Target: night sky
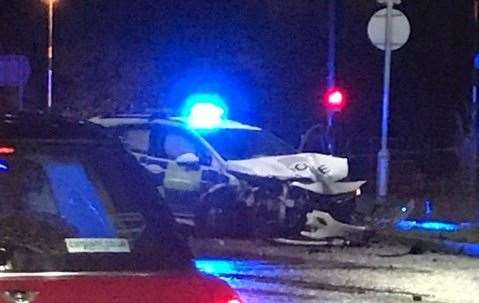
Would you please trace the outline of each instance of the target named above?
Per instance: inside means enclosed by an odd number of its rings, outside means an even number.
[[[327,1],[312,0],[174,1],[148,0],[137,1],[111,0],[60,0],[56,9],[55,110],[73,112],[83,116],[115,110],[140,110],[146,107],[161,107],[178,108],[189,93],[196,91],[218,91],[228,100],[232,117],[265,126],[292,142],[297,142],[300,134],[309,126],[324,119],[319,100],[326,83],[327,31]],[[457,117],[467,117],[466,106],[470,98],[473,50],[473,0],[406,0],[398,7],[409,17],[412,27],[410,42],[393,54],[392,136],[414,143],[442,146],[450,144],[458,129]],[[366,31],[368,19],[380,6],[373,0],[344,0],[338,1],[338,83],[348,91],[350,106],[337,118],[344,137],[366,139],[379,135],[383,53],[370,44]],[[0,54],[26,54],[31,60],[33,73],[26,90],[26,102],[30,108],[44,107],[46,76],[46,6],[39,0],[0,1]],[[11,95],[11,90],[2,89],[1,101],[6,104]]]

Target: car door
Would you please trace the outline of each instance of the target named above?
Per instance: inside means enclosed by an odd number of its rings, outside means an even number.
[[[138,161],[142,166],[146,168],[155,182],[159,191],[164,199],[165,195],[163,185],[165,174],[168,167],[168,161],[164,158],[156,156],[151,147],[151,131],[152,125],[148,122],[143,124],[121,126],[115,129],[114,133],[119,136],[124,146]]]
[[[200,199],[201,194],[207,190],[212,184],[217,183],[222,180],[211,178],[212,175],[217,176],[221,176],[217,171],[217,165],[214,165],[214,159],[210,151],[205,147],[200,139],[189,131],[179,126],[156,124],[151,127],[149,158],[163,163],[164,170],[162,188],[166,200],[175,213],[193,214],[194,210]]]

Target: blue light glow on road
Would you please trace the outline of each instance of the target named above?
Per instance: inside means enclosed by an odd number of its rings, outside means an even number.
[[[219,275],[230,274],[235,273],[235,269],[234,262],[230,260],[216,259],[195,259],[195,265],[198,270],[205,273],[213,275]]]
[[[452,232],[456,231],[460,229],[460,225],[457,223],[442,221],[438,221],[430,220],[426,221],[412,220],[402,220],[396,224],[396,228],[400,230],[406,231],[413,230],[439,231],[448,232]]]
[[[0,159],[0,173],[7,172],[9,170],[9,166],[7,161],[2,159]]]

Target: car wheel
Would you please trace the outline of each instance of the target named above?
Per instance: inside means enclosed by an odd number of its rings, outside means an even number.
[[[356,209],[357,205],[356,198],[351,198],[351,199],[344,201],[340,203],[333,203],[328,211],[333,218],[338,221],[347,224],[352,224],[354,220],[354,216],[356,215]]]
[[[235,222],[236,198],[236,194],[232,188],[226,186],[220,187],[219,185],[216,189],[214,188],[202,196],[199,204],[195,212],[195,216],[196,234],[201,237],[215,237],[229,235],[234,233]]]
[[[307,217],[306,218],[307,213],[311,211],[311,207],[309,207],[309,202],[302,200],[298,200],[300,201],[295,201],[295,207],[289,207],[286,209],[285,220],[281,223],[280,230],[281,236],[290,237],[299,236],[300,234],[305,228]]]

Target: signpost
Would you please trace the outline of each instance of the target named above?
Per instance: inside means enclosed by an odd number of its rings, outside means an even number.
[[[378,0],[378,3],[386,5],[386,8],[378,11],[371,17],[368,26],[368,35],[372,43],[380,49],[385,51],[384,74],[382,112],[381,141],[381,147],[377,157],[377,197],[383,201],[387,198],[388,192],[389,168],[389,162],[390,156],[388,146],[389,120],[390,88],[391,60],[392,50],[400,49],[407,41],[410,34],[410,25],[406,16],[400,11],[393,9],[394,4],[400,4],[402,0]]]
[[[409,38],[411,30],[409,21],[405,14],[398,10],[392,8],[391,13],[391,50],[395,50],[399,49],[406,44]],[[386,51],[386,26],[388,9],[384,8],[376,12],[371,18],[368,24],[368,36],[373,45],[374,45],[381,50]]]

